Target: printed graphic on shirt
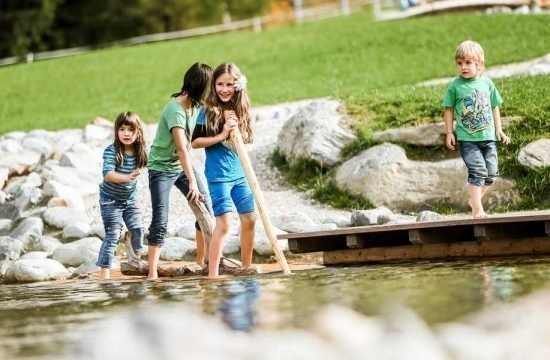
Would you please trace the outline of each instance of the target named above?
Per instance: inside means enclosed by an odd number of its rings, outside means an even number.
[[[492,120],[492,115],[490,101],[488,95],[475,89],[471,96],[467,97],[463,100],[462,115],[462,122],[468,133],[472,134],[489,128]]]

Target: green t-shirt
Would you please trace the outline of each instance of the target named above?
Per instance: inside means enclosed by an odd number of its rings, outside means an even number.
[[[444,97],[442,105],[446,107],[450,107],[454,108],[454,118],[456,121],[456,132],[457,140],[462,141],[470,141],[474,142],[491,140],[496,141],[494,122],[492,111],[493,108],[498,106],[502,103],[502,99],[493,82],[488,78],[483,76],[473,79],[466,79],[459,76],[450,83]]]
[[[165,107],[162,112],[155,137],[152,144],[148,159],[148,169],[163,172],[173,173],[182,171],[181,163],[176,151],[176,145],[171,130],[175,127],[184,128],[186,136],[188,150],[191,146],[191,138],[196,122],[197,117],[201,108],[191,108],[190,113],[186,112],[177,99],[173,98]]]

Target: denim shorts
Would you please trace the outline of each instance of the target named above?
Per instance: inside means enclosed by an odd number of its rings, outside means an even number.
[[[216,217],[233,210],[233,204],[234,204],[239,214],[249,213],[255,211],[254,202],[254,198],[251,190],[246,178],[241,178],[233,181],[221,182],[213,182],[208,184],[212,201],[214,213]]]
[[[477,186],[489,186],[493,184],[495,180],[499,175],[498,166],[497,145],[495,141],[483,141],[477,142],[459,141],[460,152],[468,170],[468,183]]]

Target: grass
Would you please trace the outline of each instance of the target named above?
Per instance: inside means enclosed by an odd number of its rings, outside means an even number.
[[[454,73],[452,53],[457,43],[467,38],[474,38],[484,45],[489,65],[512,62],[535,57],[548,53],[550,33],[547,16],[484,15],[459,15],[421,18],[402,21],[378,23],[373,22],[371,12],[361,12],[354,15],[259,32],[237,32],[128,47],[106,49],[82,55],[0,68],[0,134],[15,130],[28,130],[37,128],[54,129],[81,127],[97,115],[112,119],[121,111],[129,109],[137,112],[146,122],[156,122],[161,111],[170,94],[179,89],[183,73],[194,61],[202,61],[214,65],[226,61],[232,61],[238,64],[249,79],[250,93],[254,104],[268,104],[307,98],[326,96],[354,101],[362,99],[366,91],[404,85],[441,76],[449,76]]]
[[[521,16],[506,14],[489,16],[468,14],[427,17],[380,23],[373,22],[371,12],[361,12],[349,16],[264,31],[260,33],[245,31],[151,44],[102,50],[82,55],[0,68],[0,134],[16,130],[77,128],[83,126],[96,116],[112,119],[122,110],[134,110],[147,122],[156,122],[170,94],[180,89],[183,72],[196,60],[215,65],[228,60],[237,63],[248,77],[250,94],[254,105],[268,104],[317,97],[331,97],[343,100],[354,119],[354,126],[360,140],[346,148],[345,155],[349,157],[374,144],[371,137],[373,131],[389,128],[441,121],[441,100],[445,87],[416,87],[415,82],[454,75],[453,50],[459,42],[470,37],[484,46],[488,66],[531,59],[550,52],[550,31],[548,16]],[[523,121],[513,125],[508,130],[515,143],[508,148],[501,148],[501,173],[515,179],[523,199],[521,203],[505,209],[550,208],[550,170],[528,170],[516,163],[517,153],[522,146],[535,139],[550,136],[547,123],[550,116],[550,98],[547,93],[549,76],[514,78],[495,81],[505,100],[502,110],[504,116],[523,116]],[[318,199],[340,207],[362,208],[372,206],[368,202],[338,191],[331,179],[332,169],[316,169],[306,162],[285,170],[292,182],[309,191]],[[437,159],[453,155],[438,148],[422,148],[406,147],[409,157]],[[283,159],[276,160],[281,168]],[[437,206],[445,210],[445,203]]]

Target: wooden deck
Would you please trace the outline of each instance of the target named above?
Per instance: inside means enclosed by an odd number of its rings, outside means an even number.
[[[418,16],[447,12],[467,11],[476,10],[480,10],[496,6],[505,6],[514,8],[529,4],[529,0],[441,0],[430,2],[411,7],[405,10],[381,10],[379,3],[375,7],[375,18],[380,21],[395,20]]]
[[[324,265],[354,264],[400,260],[470,257],[507,256],[513,255],[550,254],[550,211],[493,216],[483,219],[447,219],[433,222],[355,227],[334,230],[302,233],[293,233],[278,235],[278,239],[288,239],[290,252],[297,253],[323,252]]]

